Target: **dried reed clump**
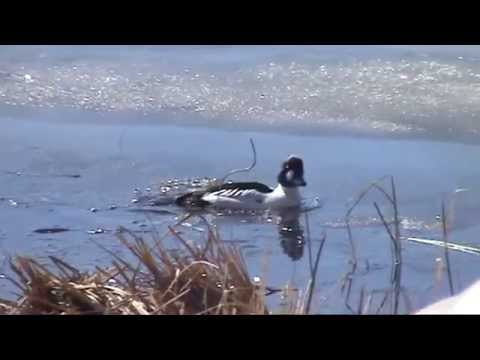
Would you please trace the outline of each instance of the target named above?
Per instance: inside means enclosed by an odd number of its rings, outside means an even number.
[[[58,258],[50,257],[53,270],[31,258],[18,256],[9,263],[17,279],[9,278],[21,291],[21,297],[16,301],[0,300],[0,313],[5,314],[132,314],[136,315],[165,314],[268,314],[264,303],[265,289],[263,285],[252,282],[247,272],[244,261],[238,249],[221,242],[216,234],[209,229],[208,241],[204,247],[188,244],[173,228],[169,228],[170,234],[176,237],[181,245],[178,252],[168,251],[157,238],[153,245],[125,229],[119,229],[119,240],[138,261],[137,265],[110,252],[113,258],[112,267],[103,269],[97,267],[95,273],[83,273]]]

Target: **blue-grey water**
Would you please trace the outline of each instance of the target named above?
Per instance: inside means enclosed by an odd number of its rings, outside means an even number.
[[[339,293],[341,278],[349,270],[350,248],[343,222],[345,213],[357,194],[373,180],[385,175],[394,175],[397,184],[403,234],[438,239],[441,231],[436,217],[439,213],[442,199],[459,187],[471,190],[456,195],[453,206],[452,241],[476,245],[480,197],[477,188],[480,172],[475,164],[480,154],[479,139],[480,48],[475,46],[0,46],[0,111],[2,154],[0,181],[0,240],[4,265],[7,254],[20,253],[62,256],[86,268],[109,259],[90,239],[121,252],[112,231],[121,224],[139,232],[148,229],[151,220],[159,229],[173,222],[176,215],[167,213],[148,219],[144,213],[127,212],[135,188],[143,189],[166,179],[221,176],[233,167],[247,166],[251,158],[247,139],[255,138],[259,162],[251,173],[236,178],[274,183],[281,161],[292,152],[304,157],[308,187],[303,190],[307,198],[321,197],[326,206],[309,214],[313,243],[316,248],[321,232],[328,233],[320,265],[316,310],[322,312],[348,312]],[[244,251],[252,276],[264,274],[273,287],[281,287],[291,280],[293,286],[304,287],[309,277],[307,253],[294,262],[273,223],[223,218],[214,219],[228,241],[237,242]],[[386,203],[378,197],[369,197],[356,209],[354,230],[360,265],[355,278],[352,302],[356,307],[362,286],[378,299],[389,284],[391,260],[389,239],[380,224],[372,202],[376,199],[390,216]],[[444,274],[440,282],[435,279],[443,249],[405,242],[403,284],[414,309],[447,293]],[[455,285],[461,289],[479,276],[480,268],[475,254],[451,253]],[[36,228],[64,225],[73,231],[51,235],[33,234]],[[93,236],[86,232],[100,227],[108,231]],[[201,237],[200,233],[184,228],[186,235]],[[61,174],[80,174],[79,178],[57,177]],[[107,210],[112,203],[119,207],[115,210]]]

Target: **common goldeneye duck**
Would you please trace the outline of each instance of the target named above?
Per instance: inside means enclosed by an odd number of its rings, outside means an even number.
[[[303,162],[299,157],[291,155],[283,164],[277,178],[278,184],[275,188],[256,182],[233,182],[211,187],[205,190],[188,193],[177,198],[175,202],[178,206],[196,208],[200,208],[213,207],[223,209],[236,209],[257,210],[270,209],[274,210],[300,206],[302,199],[298,188],[305,186]]]

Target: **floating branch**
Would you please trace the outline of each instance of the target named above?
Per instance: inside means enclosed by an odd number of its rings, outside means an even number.
[[[414,243],[443,247],[447,246],[449,250],[457,251],[475,255],[480,255],[480,248],[469,246],[459,244],[450,242],[446,242],[442,240],[429,239],[413,237],[402,238]]]
[[[235,174],[242,172],[248,172],[252,170],[255,166],[257,161],[257,156],[255,146],[253,139],[249,139],[250,142],[253,154],[253,159],[252,163],[249,167],[240,169],[234,169],[230,171],[220,180],[222,184],[229,177]]]

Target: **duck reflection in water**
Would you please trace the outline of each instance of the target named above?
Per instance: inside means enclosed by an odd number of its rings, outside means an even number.
[[[289,256],[293,261],[297,261],[303,257],[305,241],[303,228],[300,224],[300,210],[295,208],[285,210],[279,213],[278,229],[280,237],[280,243],[285,254]]]

